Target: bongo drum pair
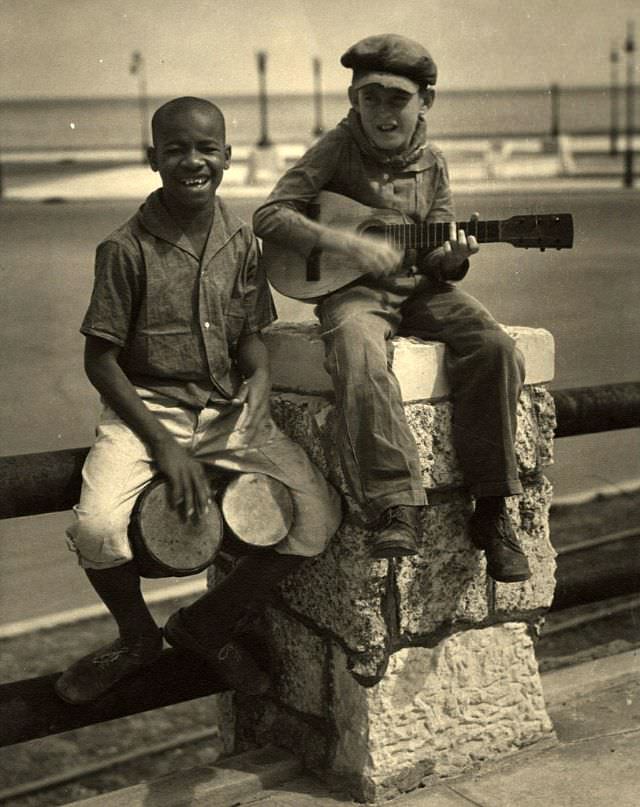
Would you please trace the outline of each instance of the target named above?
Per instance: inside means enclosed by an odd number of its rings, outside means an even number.
[[[148,484],[138,497],[131,516],[129,534],[138,568],[143,577],[177,577],[197,574],[212,564],[222,545],[226,533],[247,549],[274,546],[287,535],[293,519],[293,503],[287,487],[271,477],[258,473],[243,473],[235,476],[226,484],[218,477],[214,482],[214,493],[207,513],[203,514],[197,522],[186,520],[170,504],[168,480],[158,476]]]

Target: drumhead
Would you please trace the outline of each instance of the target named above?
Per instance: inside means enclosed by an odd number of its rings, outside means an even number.
[[[294,507],[289,489],[279,481],[262,473],[241,473],[227,485],[221,499],[221,508],[224,521],[233,535],[241,541],[253,546],[264,547],[273,546],[286,537],[293,521]]]
[[[154,577],[195,575],[212,564],[222,542],[223,530],[222,517],[217,503],[212,500],[207,513],[202,515],[198,522],[184,521],[178,510],[171,508],[169,497],[169,482],[161,477],[152,481],[139,495],[132,514],[129,532],[136,560],[142,576]]]

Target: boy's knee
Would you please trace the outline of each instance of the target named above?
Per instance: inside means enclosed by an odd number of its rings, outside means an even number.
[[[128,520],[124,522],[121,518],[114,517],[113,513],[88,513],[75,508],[76,520],[66,531],[71,547],[78,555],[81,565],[90,568],[106,568],[119,565],[132,559],[133,555],[128,538]]]
[[[479,350],[488,359],[492,358],[501,363],[508,363],[519,362],[521,354],[514,339],[507,333],[501,329],[496,329],[483,332]]]

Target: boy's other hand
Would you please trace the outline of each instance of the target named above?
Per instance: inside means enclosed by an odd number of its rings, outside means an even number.
[[[257,369],[251,376],[243,381],[231,402],[235,406],[244,408],[237,422],[237,430],[244,434],[247,443],[252,443],[259,430],[270,419],[270,408],[269,403],[271,390],[271,386],[269,374]]]
[[[467,235],[466,231],[462,228],[458,229],[455,221],[449,224],[449,239],[444,243],[440,269],[441,275],[446,279],[447,275],[456,271],[471,255],[476,254],[479,250],[479,246],[475,235]],[[479,213],[475,212],[470,217],[471,222],[479,220]]]
[[[170,500],[171,506],[179,511],[185,520],[198,521],[208,510],[211,501],[209,484],[203,465],[195,459],[182,447],[175,440],[171,439],[163,442],[155,449],[154,456],[158,469],[168,478],[170,489]]]

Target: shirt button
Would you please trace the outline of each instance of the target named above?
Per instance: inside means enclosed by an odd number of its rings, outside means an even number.
[[[210,327],[210,323],[209,321],[205,321],[204,323],[204,327],[207,329],[211,328]]]

